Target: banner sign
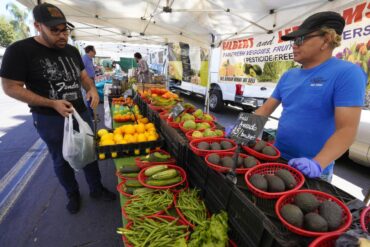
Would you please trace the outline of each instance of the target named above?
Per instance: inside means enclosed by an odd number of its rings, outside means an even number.
[[[276,83],[284,72],[291,68],[301,66],[293,61],[292,45],[288,42],[281,41],[281,36],[296,30],[305,18],[295,21],[296,26],[288,27],[271,34],[261,35],[224,41],[221,46],[221,58],[219,70],[219,78],[220,82],[229,82],[247,84],[251,85],[257,82],[272,82]],[[370,75],[369,71],[370,61],[370,43],[369,39],[370,33],[370,0],[357,3],[354,1],[353,5],[347,5],[343,8],[334,10],[342,15],[346,22],[346,26],[342,35],[342,39],[341,46],[334,50],[333,55],[340,59],[346,60],[361,66],[368,75],[368,83],[370,80]],[[321,9],[316,12],[325,11],[325,9]],[[370,87],[368,84],[368,92]]]
[[[179,42],[181,43],[170,43],[168,46],[168,50],[169,66],[168,70],[169,78],[172,79],[189,82],[199,85],[203,86],[207,86],[208,80],[208,50],[199,47],[195,47],[191,45],[185,43]]]

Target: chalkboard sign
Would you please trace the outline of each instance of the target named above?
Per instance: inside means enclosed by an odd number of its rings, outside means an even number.
[[[262,132],[265,124],[267,120],[267,117],[252,114],[248,113],[240,113],[237,121],[235,125],[230,134],[230,137],[240,144],[244,144],[244,145],[248,144],[249,141],[252,141],[256,139]]]
[[[179,103],[175,105],[172,109],[169,116],[173,118],[174,119],[180,115],[185,109],[182,105],[183,104]]]

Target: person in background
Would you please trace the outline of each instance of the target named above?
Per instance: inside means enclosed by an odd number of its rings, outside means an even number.
[[[143,83],[151,83],[151,80],[149,68],[147,62],[143,59],[141,54],[137,52],[137,53],[134,54],[134,57],[138,65],[137,72],[138,78],[138,82]]]
[[[95,108],[99,102],[99,97],[93,82],[87,73],[78,50],[67,43],[68,36],[73,27],[66,19],[60,9],[53,5],[46,3],[37,5],[33,10],[34,25],[39,34],[36,36],[15,42],[6,49],[0,71],[0,75],[4,92],[9,96],[28,104],[32,113],[34,125],[42,140],[46,143],[54,165],[54,171],[60,183],[65,189],[68,199],[66,207],[71,214],[77,213],[80,208],[80,193],[78,184],[76,180],[74,171],[64,158],[62,153],[64,126],[65,119],[75,109],[84,120],[92,127],[92,121],[84,103],[81,91],[81,84],[86,91],[86,97],[90,102],[90,107]],[[96,160],[82,168],[90,190],[90,197],[98,200],[111,201],[115,200],[116,195],[108,190],[102,185],[100,171]]]
[[[289,160],[288,164],[297,169],[310,178],[320,177],[330,182],[333,174],[334,161],[347,151],[354,140],[359,123],[361,112],[361,108],[364,104],[365,88],[367,76],[359,66],[346,61],[340,60],[332,56],[333,50],[340,45],[341,37],[345,24],[344,19],[337,13],[328,11],[314,14],[307,18],[298,29],[282,37],[282,40],[290,40],[293,48],[294,60],[302,65],[302,68],[295,68],[288,71],[281,77],[279,82],[271,97],[254,114],[268,116],[282,103],[283,109],[279,122],[276,139],[276,146],[281,152],[283,158]]]
[[[95,75],[95,71],[93,61],[94,56],[95,58],[96,52],[94,46],[91,45],[84,47],[85,53],[82,57],[82,60],[84,64],[85,68],[86,71],[90,79],[92,79],[94,82]]]
[[[82,60],[84,64],[86,72],[90,79],[94,82],[93,84],[95,85],[95,71],[93,61],[94,56],[95,58],[96,52],[94,46],[90,45],[85,47],[85,53],[82,57]],[[82,87],[82,93],[85,100],[85,104],[86,104],[89,110],[90,110],[89,103],[87,99],[86,101],[86,92]],[[93,112],[91,112],[91,113],[93,117]]]

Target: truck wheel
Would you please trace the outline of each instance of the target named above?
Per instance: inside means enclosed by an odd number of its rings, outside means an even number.
[[[223,103],[221,92],[218,90],[213,90],[210,92],[209,99],[209,109],[214,112],[218,112],[221,111],[224,106],[224,101]]]

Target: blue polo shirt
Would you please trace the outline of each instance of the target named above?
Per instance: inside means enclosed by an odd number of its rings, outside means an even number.
[[[326,142],[335,131],[335,107],[364,106],[365,91],[367,76],[359,66],[333,57],[325,62],[311,69],[303,69],[297,68],[287,71],[281,78],[277,86],[272,95],[272,97],[281,102],[283,107],[283,111],[279,122],[275,145],[281,152],[283,158],[287,159],[303,157],[312,158],[316,156],[323,147]]]
[[[82,57],[83,62],[85,67],[85,69],[87,73],[90,78],[94,79],[95,75],[95,71],[94,69],[93,62],[92,58],[91,58],[86,54],[85,53]]]

